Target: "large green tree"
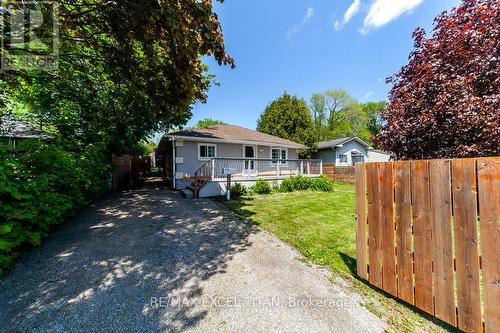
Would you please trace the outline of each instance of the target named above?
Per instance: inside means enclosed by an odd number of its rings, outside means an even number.
[[[226,124],[222,121],[217,119],[208,118],[204,118],[196,122],[197,123],[193,126],[196,128],[206,128],[218,125],[221,125]]]
[[[320,141],[347,136],[358,136],[364,140],[370,142],[373,135],[378,134],[378,114],[383,108],[384,102],[361,104],[345,90],[340,89],[328,90],[322,93],[316,93],[311,97],[310,102],[316,140]]]
[[[296,96],[291,96],[286,91],[283,95],[271,102],[260,116],[257,123],[257,130],[261,132],[271,134],[303,144],[309,147],[313,147],[315,142],[313,131],[313,123],[308,105],[306,101]]]
[[[126,150],[153,132],[162,128],[185,124],[191,116],[191,104],[205,101],[206,93],[211,81],[201,57],[213,55],[219,64],[233,65],[233,61],[226,53],[220,24],[210,1],[183,0],[159,2],[155,0],[127,1],[81,0],[68,0],[59,2],[59,28],[60,32],[58,70],[49,72],[31,68],[18,68],[0,71],[0,79],[12,94],[1,94],[3,104],[7,105],[13,100],[24,104],[32,117],[53,127],[55,134],[85,143],[106,141],[108,150],[118,152]],[[26,44],[14,45],[5,42],[5,51],[19,55],[31,55],[42,52]],[[6,20],[3,39],[7,41],[11,33],[9,19],[16,8],[24,5],[19,2],[12,2],[3,15]],[[36,34],[42,41],[51,37],[52,28],[50,24],[26,32],[26,38]],[[40,2],[31,2],[26,6],[33,6],[43,12],[46,7]]]
[[[383,125],[383,121],[381,118],[381,113],[387,108],[387,104],[384,100],[379,102],[369,102],[361,104],[362,112],[366,114],[367,119],[366,128],[372,138],[380,133],[381,128]]]

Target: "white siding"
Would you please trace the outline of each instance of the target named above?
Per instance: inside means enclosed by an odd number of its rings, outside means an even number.
[[[336,148],[335,158],[335,162],[337,166],[348,166],[352,165],[352,160],[351,155],[353,152],[357,152],[363,155],[363,156],[366,162],[367,158],[367,149],[361,144],[357,141],[356,140],[352,140],[346,143],[341,147]],[[340,155],[347,155],[347,161],[346,163],[340,162]]]
[[[390,160],[390,155],[384,153],[373,151],[368,151],[368,162],[385,162]]]
[[[183,163],[176,163],[176,169],[177,173],[181,173],[185,176],[190,176],[204,164],[208,161],[204,160],[198,160],[198,146],[199,142],[189,141],[184,140],[183,145],[176,147],[176,155],[177,159],[182,158]],[[242,158],[243,154],[243,144],[220,143],[216,143],[217,149],[216,148],[217,156],[215,157],[236,158]],[[257,158],[270,159],[270,147],[259,145],[256,152]],[[288,148],[287,155],[288,159],[297,159],[298,157],[297,149]],[[206,143],[210,145],[215,143]]]

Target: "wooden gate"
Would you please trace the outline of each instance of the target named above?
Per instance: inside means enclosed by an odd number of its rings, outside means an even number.
[[[466,332],[500,332],[500,158],[406,161],[356,164],[357,255],[357,271],[359,276],[373,285]]]

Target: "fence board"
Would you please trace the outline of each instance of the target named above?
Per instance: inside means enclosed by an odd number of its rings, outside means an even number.
[[[477,218],[476,211],[477,207],[476,192],[476,161],[473,159],[452,160],[453,186],[453,209],[455,220],[456,269],[457,273],[458,311],[458,325],[459,329],[469,332],[482,332],[482,325],[480,295],[479,270],[479,261],[477,244],[478,240],[477,235]]]
[[[328,177],[332,180],[337,181],[351,182],[355,182],[356,178],[355,173],[355,166],[337,166],[333,163],[323,163],[323,174]]]
[[[429,161],[430,187],[430,207],[432,231],[434,282],[435,314],[436,317],[454,325],[456,324],[456,311],[454,301],[454,275],[452,237],[451,212],[451,187],[450,162],[445,160]]]
[[[410,164],[408,161],[394,163],[395,187],[395,212],[397,224],[396,228],[397,266],[397,273],[398,297],[409,303],[414,304],[413,269],[412,246],[412,227],[411,204]]]
[[[382,288],[382,262],[381,239],[381,225],[380,218],[381,214],[379,194],[379,187],[378,182],[380,165],[373,163],[368,163],[366,166],[367,188],[368,192],[368,213],[369,245],[369,282],[377,287]]]
[[[392,162],[387,162],[379,171],[380,187],[379,185],[382,219],[381,218],[382,228],[382,243],[383,265],[383,290],[397,297],[396,269],[395,252],[395,243],[394,208],[393,171]]]
[[[364,164],[358,164],[356,167],[356,201],[357,223],[356,233],[357,235],[356,253],[357,271],[358,276],[368,281],[367,258],[367,218],[366,195],[366,170]]]
[[[480,218],[482,260],[484,295],[484,300],[485,312],[484,319],[486,332],[493,332],[500,329],[500,158],[492,159],[479,159],[477,163],[478,174]]]
[[[357,231],[357,252],[360,276],[366,279],[366,261],[368,261],[368,281],[372,284],[466,332],[498,332],[500,324],[500,157],[472,159],[408,161],[366,163],[364,170],[361,165],[356,166],[357,183],[356,192],[358,222],[367,220]],[[366,212],[360,208],[368,206]],[[478,227],[481,235],[479,239]]]
[[[429,180],[428,161],[412,161],[411,164],[412,183],[411,181],[412,193],[414,244],[415,300],[415,305],[419,308],[431,314],[434,314],[432,282],[432,247],[431,238],[432,228],[431,228],[429,207],[430,203],[429,188]]]

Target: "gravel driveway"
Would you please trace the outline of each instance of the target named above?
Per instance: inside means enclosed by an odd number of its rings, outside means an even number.
[[[108,195],[51,234],[44,244],[23,257],[0,285],[0,332],[378,332],[384,330],[385,324],[359,304],[360,297],[349,293],[340,284],[331,282],[329,270],[305,264],[296,251],[273,236],[219,209],[215,203],[209,200],[182,199],[178,193],[156,189],[145,189]]]

